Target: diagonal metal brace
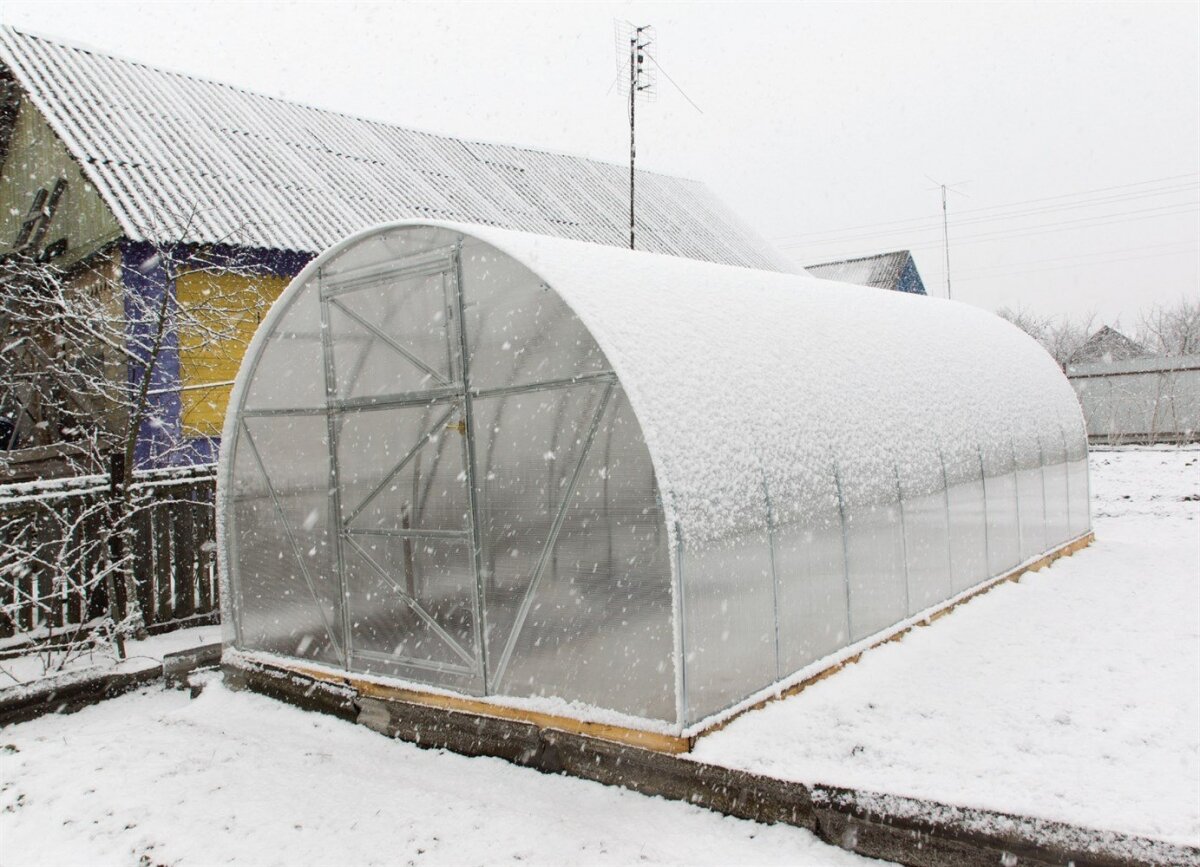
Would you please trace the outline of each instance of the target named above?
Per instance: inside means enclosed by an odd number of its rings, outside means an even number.
[[[564,522],[572,498],[614,387],[614,383],[608,382],[592,419],[579,459],[575,466],[529,585],[527,589],[495,671],[493,685],[498,691],[522,628],[532,606],[533,600],[548,561]]]

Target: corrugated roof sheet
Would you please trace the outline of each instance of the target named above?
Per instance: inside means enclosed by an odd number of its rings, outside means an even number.
[[[614,164],[524,148],[465,141],[340,114],[153,67],[4,27],[0,29],[0,59],[84,168],[128,236],[136,240],[210,243],[317,252],[351,233],[380,222],[406,218],[448,219],[621,246],[628,240],[628,169]],[[796,267],[748,228],[700,182],[640,171],[638,249],[760,269],[796,271]]]
[[[819,278],[885,289],[897,289],[904,269],[910,257],[909,250],[898,251],[851,259],[804,266],[807,272]]]

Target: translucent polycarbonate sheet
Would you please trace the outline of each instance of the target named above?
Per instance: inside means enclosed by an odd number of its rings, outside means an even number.
[[[1007,444],[999,443],[994,447],[982,453],[986,502],[987,526],[988,574],[993,576],[1001,574],[1018,565],[1021,559],[1016,477],[1012,450]]]
[[[947,496],[944,489],[904,499],[903,512],[909,593],[908,614],[915,614],[953,595],[951,573],[949,528]]]
[[[952,587],[955,593],[965,590],[989,577],[988,558],[986,505],[980,455],[976,449],[956,444],[944,452],[945,467],[948,484],[947,495],[948,504]]]
[[[939,446],[930,435],[915,432],[923,447],[916,458],[897,466],[900,490],[908,591],[908,614],[914,614],[952,595],[950,569],[949,532],[944,470]]]
[[[844,459],[838,462],[839,479],[844,506],[847,540],[847,566],[849,595],[851,640],[858,640],[904,618],[908,610],[908,588],[906,575],[903,531],[896,466],[881,455],[856,455],[853,463]]]
[[[1016,438],[1016,469],[1017,499],[1019,506],[1020,559],[1024,561],[1043,553],[1047,548],[1045,508],[1041,450],[1036,436],[1027,435]]]
[[[764,530],[750,531],[730,539],[693,542],[684,537],[682,545],[681,582],[683,589],[683,640],[685,659],[686,725],[723,710],[750,693],[775,681],[778,676],[775,655],[775,590],[773,586],[768,532]]]
[[[251,410],[271,408],[325,407],[324,362],[319,299],[316,291],[310,291],[306,290],[285,299],[287,307],[281,319],[272,329],[257,361],[254,375],[247,384],[244,397],[244,409]]]
[[[1071,535],[1076,538],[1091,529],[1090,510],[1090,492],[1086,434],[1081,424],[1066,430],[1070,518]]]
[[[394,272],[399,261],[413,267],[417,259],[427,262],[444,261],[462,237],[461,233],[442,228],[410,226],[385,230],[362,238],[342,248],[332,257],[323,262],[320,273],[325,284],[331,288],[352,285],[357,281],[370,281],[379,270]]]
[[[774,559],[777,585],[780,669],[784,674],[795,671],[849,643],[846,573],[843,528],[832,465],[810,473],[799,497],[772,504],[777,523],[774,528]]]
[[[384,271],[365,284],[355,282],[353,289],[329,298],[329,328],[334,351],[337,396],[346,399],[424,391],[447,385],[459,378],[452,367],[456,346],[447,316],[451,308],[446,283],[454,278],[448,261],[430,265],[441,270],[413,274],[403,271],[398,275]]]
[[[478,402],[480,429],[492,430],[493,460],[480,472],[489,639],[489,665],[495,693],[523,696],[551,696],[607,708],[645,718],[674,721],[676,712],[670,559],[653,471],[641,438],[641,431],[621,388],[613,387],[589,443],[588,436],[607,389],[601,384]],[[532,402],[547,407],[547,414],[503,412],[504,405],[519,399],[528,411]],[[564,502],[560,525],[551,548],[546,548]],[[505,415],[510,421],[486,425]]]
[[[485,244],[469,241],[464,246],[462,256],[463,280],[470,302],[465,311],[465,323],[469,341],[469,364],[473,388],[484,389],[558,380],[607,370],[608,362],[576,315],[556,294],[525,266]]]
[[[293,416],[246,419],[239,436],[233,468],[229,533],[236,566],[232,581],[241,647],[340,664],[342,645],[341,599],[330,534],[328,460],[324,414],[317,416]]]
[[[1069,490],[1068,468],[1066,461],[1066,443],[1061,431],[1053,431],[1041,437],[1042,450],[1045,461],[1043,473],[1046,527],[1046,548],[1053,548],[1072,538],[1069,519]]]

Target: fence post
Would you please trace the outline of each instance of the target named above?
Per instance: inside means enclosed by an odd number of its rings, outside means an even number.
[[[121,530],[116,527],[116,520],[121,517],[115,514],[115,504],[120,502],[121,484],[124,477],[125,457],[122,451],[114,451],[110,456],[110,482],[108,496],[108,522],[110,563],[106,575],[106,591],[108,598],[108,614],[114,625],[114,635],[119,660],[126,658],[124,638],[120,625],[123,618],[118,601],[115,574],[123,558],[123,543]]]

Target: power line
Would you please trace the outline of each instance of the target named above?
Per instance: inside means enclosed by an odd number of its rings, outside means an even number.
[[[1066,221],[1058,223],[1045,224],[1041,227],[1028,227],[1020,231],[1000,230],[956,239],[956,243],[963,244],[984,243],[1077,229],[1093,228],[1107,225],[1188,214],[1199,210],[1200,201],[1165,207],[1184,207],[1184,209],[1165,213],[1123,217],[1085,225],[1067,225],[1079,221]],[[879,251],[866,250],[856,253],[851,252],[816,254],[812,255],[814,259],[835,255],[839,258],[847,259],[872,254]],[[910,251],[936,249],[940,244],[936,241],[907,246]],[[1095,220],[1116,215],[1099,215],[1088,219]],[[1141,212],[1127,212],[1134,214]]]
[[[960,282],[973,282],[990,279],[998,279],[1006,277],[1046,273],[1056,271],[1115,264],[1125,262],[1192,254],[1200,252],[1200,248],[1191,248],[1193,249],[1164,253],[1158,253],[1118,258],[1099,261],[1070,264],[1047,268],[1027,270],[1020,270],[970,277],[960,278]]]
[[[1067,193],[969,209],[959,212],[966,214],[976,213],[1005,208],[1077,197],[1175,180],[1200,177],[1200,173],[1193,173],[1165,176],[1138,182],[1084,190],[1072,193]],[[937,215],[932,214],[926,216],[869,223],[848,227],[771,237],[773,241],[850,231],[936,219]]]
[[[1164,248],[1179,247],[1185,245],[1192,245],[1193,241],[1177,241],[1112,250],[1102,250],[1065,256],[1059,256],[1041,259],[1010,261],[989,265],[977,266],[961,270],[960,273],[973,274],[983,271],[1006,270],[1016,266],[1037,265],[1060,262],[1078,259],[1101,258],[1119,254],[1143,252],[1147,250],[1160,250]]]
[[[1031,209],[1024,211],[954,221],[955,226],[964,226],[1039,215],[1153,197],[1187,192],[1200,187],[1200,181],[1171,186],[1143,192],[1113,196],[1106,196],[1080,202]],[[924,225],[900,228],[887,231],[866,233],[785,243],[776,243],[783,248],[799,247],[808,244],[818,245],[876,238],[889,237],[935,230],[940,224],[928,223]]]
[[[675,81],[650,52],[646,50],[645,54],[665,76],[668,80],[676,89],[699,113],[704,114],[703,110],[699,107]]]

